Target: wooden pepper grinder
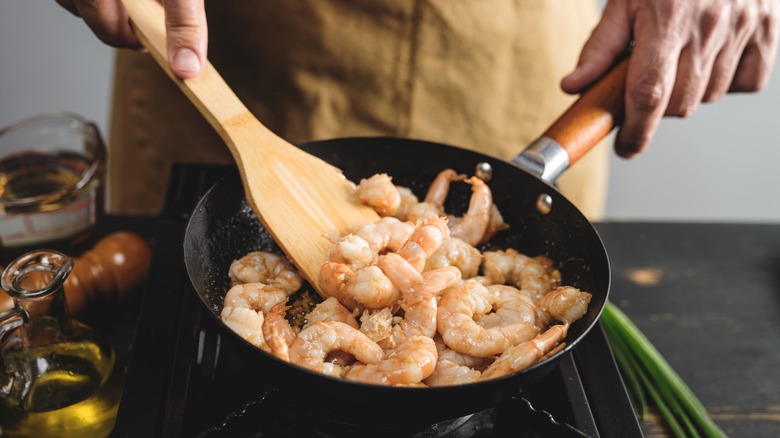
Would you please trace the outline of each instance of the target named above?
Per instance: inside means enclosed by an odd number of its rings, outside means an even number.
[[[151,258],[151,248],[146,239],[134,233],[121,231],[108,235],[97,242],[93,248],[74,259],[74,266],[64,285],[67,303],[71,314],[77,317],[83,316],[87,309],[91,310],[103,305],[114,306],[125,303],[140,289],[146,278]],[[13,307],[12,299],[3,291],[0,297],[0,312]]]

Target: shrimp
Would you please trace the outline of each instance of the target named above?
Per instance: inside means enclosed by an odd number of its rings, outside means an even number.
[[[263,334],[263,330],[264,317],[262,312],[258,312],[246,307],[224,307],[220,315],[220,317],[224,324],[246,341],[262,350],[270,352],[270,348],[266,342]]]
[[[420,383],[433,372],[438,358],[436,346],[432,338],[424,336],[413,336],[400,345],[383,359],[376,364],[360,364],[354,365],[343,375],[346,379],[381,385],[408,385]]]
[[[482,373],[481,380],[490,379],[500,377],[526,368],[536,363],[557,346],[566,336],[568,329],[568,324],[562,325],[555,325],[543,333],[538,335],[532,339],[509,348],[492,364]]]
[[[454,170],[450,168],[441,171],[430,185],[423,202],[426,202],[443,206],[449,193],[451,184],[453,182],[462,181],[466,180],[467,176],[463,174],[459,174]]]
[[[504,326],[524,321],[538,326],[537,320],[539,316],[540,312],[529,294],[507,285],[489,285],[487,288],[491,295],[496,297],[494,304],[494,312],[483,315],[477,320],[478,324],[486,328]]]
[[[368,244],[373,253],[380,254],[388,250],[394,252],[396,252],[404,245],[415,230],[415,225],[409,222],[404,222],[394,217],[384,217],[377,221],[364,224],[352,230],[352,234],[363,238]]]
[[[395,186],[392,182],[392,178],[384,173],[373,175],[367,179],[361,179],[357,187],[357,194],[360,202],[371,207],[381,216],[391,216],[395,214],[401,204],[401,196]]]
[[[351,312],[334,297],[330,297],[320,303],[306,315],[306,323],[303,327],[303,329],[318,322],[332,321],[336,321],[344,323],[354,328],[360,327],[356,319]],[[332,363],[344,366],[354,362],[354,358],[348,353],[341,351],[333,351],[326,358],[326,362]]]
[[[289,323],[285,318],[285,313],[290,307],[285,305],[285,303],[279,303],[273,307],[266,316],[262,325],[262,332],[271,353],[275,356],[285,361],[289,361],[289,349],[296,336],[295,330],[291,327]]]
[[[353,310],[361,306],[366,308],[377,309],[395,305],[401,296],[398,289],[382,271],[378,266],[367,266],[355,272],[345,265],[339,263],[325,262],[320,270],[319,283],[322,292],[329,297],[333,296],[337,298],[348,308]]]
[[[435,216],[437,217],[446,215],[445,214],[444,206],[428,202],[420,202],[408,207],[405,219],[411,222],[415,222],[431,216]]]
[[[288,294],[286,290],[260,283],[236,284],[226,294],[220,317],[223,322],[241,337],[256,346],[266,351],[271,351],[263,336],[264,315],[268,314],[274,306],[287,300]]]
[[[535,302],[541,313],[544,320],[548,325],[553,320],[565,323],[572,323],[585,315],[592,297],[591,294],[570,286],[562,286],[551,291]]]
[[[448,230],[446,219],[436,216],[429,216],[418,223],[417,227],[410,237],[398,251],[397,253],[409,262],[418,272],[422,272],[425,266],[427,260],[449,237],[449,228]]]
[[[393,216],[403,221],[409,221],[410,210],[414,208],[419,202],[417,196],[413,193],[411,189],[401,186],[395,186],[401,198],[400,205],[396,212]]]
[[[308,369],[336,377],[341,377],[345,371],[344,367],[336,363],[329,363],[325,360],[330,352],[341,351],[351,354],[364,364],[378,364],[384,357],[384,352],[379,345],[357,329],[343,323],[335,321],[314,323],[300,332],[291,345],[289,353],[290,362]]]
[[[246,284],[239,284],[231,287],[225,295],[223,308],[247,308],[263,314],[267,315],[273,306],[286,300],[289,295],[288,291],[280,288],[262,283],[250,283]]]
[[[318,322],[331,321],[336,321],[344,323],[353,327],[354,328],[359,328],[359,325],[356,319],[348,309],[340,303],[338,299],[334,297],[329,297],[320,303],[310,312],[306,315],[306,324],[302,327],[305,328]]]
[[[489,241],[494,235],[501,231],[506,230],[510,228],[508,224],[504,222],[503,216],[498,208],[495,203],[491,206],[490,219],[486,230],[484,235],[479,243],[485,243]]]
[[[328,261],[345,264],[352,270],[356,270],[376,263],[377,253],[372,251],[365,239],[359,236],[352,234],[347,234],[339,239],[331,248],[328,253]]]
[[[494,284],[511,284],[522,290],[534,291],[537,299],[560,284],[560,272],[552,266],[550,260],[543,256],[532,258],[510,248],[504,251],[487,251],[483,253],[482,269],[484,275],[490,278]]]
[[[477,245],[484,237],[490,222],[492,204],[492,194],[487,184],[482,180],[476,177],[470,177],[464,181],[472,185],[472,194],[466,214],[456,220],[452,220],[450,227],[451,236],[459,238],[465,241],[471,245]]]
[[[251,252],[240,258],[232,262],[229,271],[229,277],[231,280],[231,285],[253,283],[263,283],[280,288],[291,294],[300,289],[302,285],[302,279],[299,273],[285,257],[269,252],[258,251],[256,252]]]
[[[438,293],[460,280],[460,271],[452,267],[448,267],[421,274],[410,264],[398,254],[390,253],[380,257],[377,264],[398,288],[402,295],[400,302],[401,307],[404,311],[404,317],[393,329],[393,336],[397,344],[410,337],[417,335],[433,337],[436,332],[437,309],[438,309],[436,297]]]
[[[481,372],[472,368],[465,366],[446,360],[438,359],[434,370],[429,377],[424,380],[424,383],[431,387],[456,385],[470,383],[480,380],[481,376]]]
[[[442,341],[442,344],[437,344],[439,351],[439,358],[435,370],[425,381],[428,386],[444,386],[469,383],[480,380],[482,370],[492,361],[492,358],[478,358],[457,352],[449,348]]]
[[[491,294],[486,287],[473,280],[467,280],[443,292],[439,303],[437,324],[438,330],[446,344],[455,351],[478,357],[485,357],[500,354],[509,347],[532,338],[537,334],[538,330],[535,325],[526,321],[520,321],[506,326],[486,328],[479,325],[473,318],[489,312],[498,299],[497,294]]]
[[[493,362],[493,357],[484,358],[471,356],[467,354],[457,352],[448,347],[442,342],[443,347],[437,344],[439,351],[439,360],[443,360],[451,362],[461,366],[464,366],[472,368],[476,370],[483,370]]]
[[[458,238],[453,237],[444,241],[441,245],[438,250],[428,257],[424,270],[427,271],[448,266],[453,266],[457,268],[461,271],[462,278],[466,279],[474,277],[478,274],[482,259],[482,255],[477,248]]]
[[[430,186],[423,201],[415,204],[408,207],[407,211],[406,220],[415,221],[431,216],[444,216],[444,204],[449,193],[451,182],[463,181],[467,175],[459,174],[452,169],[445,169],[439,173]]]

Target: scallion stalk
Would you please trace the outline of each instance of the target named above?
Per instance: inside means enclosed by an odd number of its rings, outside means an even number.
[[[645,336],[621,310],[611,302],[607,302],[601,318],[601,322],[614,353],[637,399],[644,400],[642,386],[656,405],[672,431],[678,437],[698,437],[700,432],[707,437],[725,437],[726,435],[713,421],[702,404],[679,376]]]

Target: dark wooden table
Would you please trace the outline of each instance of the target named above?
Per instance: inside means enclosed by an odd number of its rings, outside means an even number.
[[[608,252],[612,269],[611,301],[619,306],[647,336],[703,403],[719,426],[731,437],[780,437],[780,224],[602,223],[596,226]],[[640,422],[646,437],[669,436],[656,411]]]

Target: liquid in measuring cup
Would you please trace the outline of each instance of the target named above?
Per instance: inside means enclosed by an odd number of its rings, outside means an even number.
[[[6,263],[25,252],[42,247],[51,248],[71,253],[85,249],[91,241],[92,231],[100,221],[104,209],[103,190],[104,146],[95,126],[73,115],[42,115],[0,131],[0,264]]]
[[[59,209],[67,202],[84,194],[90,188],[88,183],[63,197],[62,192],[76,186],[84,173],[90,167],[90,159],[76,152],[49,150],[35,150],[31,152],[16,154],[0,160],[0,199],[15,199],[18,205],[20,200],[46,196],[50,196],[50,202],[40,202],[31,200],[27,206],[20,205],[14,210],[37,211],[46,211]],[[93,185],[98,181],[92,181]]]

